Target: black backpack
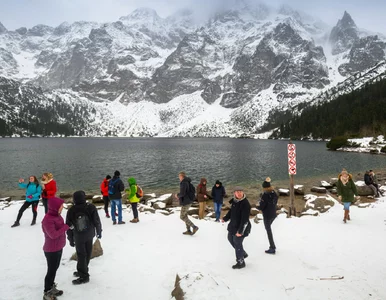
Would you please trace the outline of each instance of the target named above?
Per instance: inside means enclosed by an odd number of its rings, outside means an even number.
[[[194,186],[191,182],[189,182],[188,196],[192,202],[193,201],[195,200],[195,196],[196,190]]]
[[[87,203],[85,211],[77,212],[75,215],[75,222],[74,226],[77,232],[79,232],[79,233],[87,231],[91,226],[91,219],[88,211],[89,205],[88,203]]]

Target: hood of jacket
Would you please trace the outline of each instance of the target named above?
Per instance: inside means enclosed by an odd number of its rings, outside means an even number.
[[[218,179],[215,183],[214,187],[217,188],[221,188],[222,186],[222,181],[221,183]],[[218,184],[219,184],[219,187],[215,186]]]
[[[353,178],[352,174],[348,174],[349,178],[348,180],[351,181],[349,180],[353,180]],[[341,172],[338,176],[338,179],[341,180],[342,175]]]
[[[237,199],[234,197],[228,202],[232,204],[234,201],[236,203],[242,201],[246,199],[246,194],[244,193],[243,197],[241,199]]]
[[[204,185],[204,181],[206,186],[207,181],[206,178],[201,178],[200,183],[202,185]]]
[[[191,182],[191,178],[187,177],[186,177],[180,182],[186,182],[190,183]]]
[[[53,197],[49,199],[48,204],[48,214],[55,216],[59,215],[59,210],[62,205],[63,205],[64,201],[63,199],[55,197]]]
[[[131,185],[129,186],[136,185],[136,179],[132,177],[128,179],[128,183]]]
[[[84,191],[78,191],[73,194],[73,200],[75,205],[79,205],[87,203],[86,202],[86,195]]]

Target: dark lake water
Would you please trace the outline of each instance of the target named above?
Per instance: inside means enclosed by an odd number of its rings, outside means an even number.
[[[18,178],[33,175],[40,177],[43,172],[53,172],[60,192],[72,192],[78,189],[97,192],[101,181],[107,174],[111,175],[116,170],[120,171],[125,183],[129,176],[134,176],[142,187],[148,192],[178,189],[178,172],[184,169],[196,185],[202,176],[207,177],[210,187],[217,178],[227,185],[246,184],[251,185],[259,183],[268,175],[274,182],[287,179],[287,141],[236,139],[153,139],[103,138],[9,138],[0,140],[0,180],[1,184],[0,195],[4,196],[21,194],[17,187]],[[298,179],[337,174],[344,167],[353,172],[375,169],[386,168],[386,157],[366,154],[333,152],[327,151],[324,142],[296,142],[297,149]]]

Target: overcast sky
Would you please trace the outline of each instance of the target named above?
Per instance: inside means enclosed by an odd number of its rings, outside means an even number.
[[[8,29],[13,30],[23,26],[29,28],[37,24],[43,24],[56,26],[65,21],[72,22],[81,20],[90,21],[105,22],[116,21],[122,16],[127,15],[137,8],[142,7],[149,7],[155,9],[161,17],[165,17],[180,9],[187,8],[199,8],[206,7],[215,3],[227,1],[239,1],[237,0],[1,0],[0,11],[0,21]],[[386,0],[323,0],[319,1],[315,0],[272,0],[260,1],[256,0],[256,2],[263,2],[277,6],[281,4],[287,4],[297,9],[301,9],[310,14],[318,17],[330,25],[334,25],[346,9],[349,12],[359,27],[378,32],[386,33]]]

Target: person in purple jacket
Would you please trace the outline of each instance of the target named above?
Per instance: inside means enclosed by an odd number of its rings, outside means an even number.
[[[61,214],[63,207],[64,200],[54,197],[50,198],[48,205],[48,212],[43,219],[42,224],[42,228],[45,238],[43,249],[47,262],[47,273],[45,277],[44,291],[43,300],[57,300],[56,296],[62,295],[63,291],[57,289],[55,282],[56,273],[60,265],[63,249],[66,243],[66,231],[71,228],[65,224]]]

